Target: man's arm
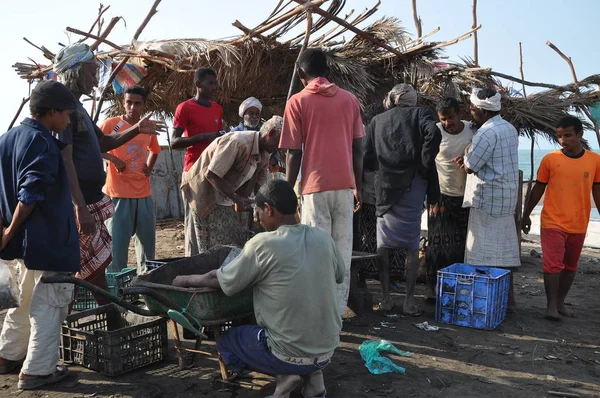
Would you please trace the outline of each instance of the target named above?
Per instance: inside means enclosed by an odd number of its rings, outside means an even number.
[[[148,155],[146,162],[143,166],[142,169],[143,173],[147,176],[150,177],[152,173],[154,167],[158,158],[158,154],[157,154],[150,152]]]
[[[209,170],[206,174],[207,179],[215,188],[218,191],[230,199],[237,204],[240,208],[244,209],[248,208],[253,201],[248,198],[243,196],[236,193],[235,188],[233,185],[223,178],[220,177],[213,172]]]
[[[354,211],[356,212],[360,209],[361,205],[362,182],[363,168],[363,148],[362,137],[353,139],[352,144],[352,159],[354,176],[355,184],[354,196],[356,201]]]
[[[31,214],[33,212],[36,202],[27,205],[19,201],[16,207],[12,222],[7,228],[2,231],[2,240],[0,244],[0,250],[4,249],[7,244],[14,236],[16,232],[20,229],[23,224]]]
[[[592,194],[593,198],[597,211],[599,211],[600,213],[600,183],[594,183],[592,187]]]
[[[492,132],[486,131],[479,131],[474,137],[468,153],[467,153],[463,159],[463,166],[468,174],[477,173],[489,160],[492,154],[493,149],[497,139]]]
[[[172,285],[174,286],[186,288],[201,288],[205,287],[215,289],[221,289],[221,287],[217,277],[217,270],[213,270],[205,274],[197,275],[190,275],[178,276],[173,280]]]
[[[302,150],[288,150],[286,156],[286,178],[287,182],[291,184],[293,188],[296,183],[300,170],[303,154]]]
[[[125,162],[113,155],[109,153],[102,153],[102,158],[113,164],[117,171],[121,172],[125,170],[126,166]]]
[[[79,233],[89,235],[93,233],[95,228],[95,221],[88,209],[84,198],[80,188],[77,174],[72,156],[73,145],[68,145],[62,150],[62,154],[69,183]]]
[[[102,131],[98,129],[97,135],[101,152],[107,152],[121,146],[140,134],[147,134],[156,135],[160,132],[166,132],[167,130],[166,124],[162,121],[154,121],[150,120],[151,114],[149,114],[133,126],[122,132],[113,133],[109,135],[105,135]]]
[[[524,211],[521,224],[521,228],[525,234],[529,233],[531,227],[531,223],[530,214],[541,199],[544,193],[546,188],[546,183],[536,182],[530,194],[530,196]]]
[[[171,142],[171,149],[184,149],[191,146],[195,145],[201,142],[207,141],[211,142],[220,136],[219,132],[211,133],[202,133],[194,135],[190,137],[183,137],[184,129],[178,127],[174,127],[172,131]]]
[[[441,133],[435,122],[431,111],[427,110],[423,112],[419,121],[423,143],[421,151],[421,156],[422,172],[424,173],[424,177],[428,177],[430,172],[435,169],[435,159],[439,151],[439,147],[441,142]]]

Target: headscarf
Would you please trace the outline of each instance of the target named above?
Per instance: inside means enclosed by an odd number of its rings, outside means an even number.
[[[396,106],[416,106],[418,98],[418,95],[415,89],[409,84],[402,83],[394,86],[390,92],[388,92],[383,102],[383,105],[386,110],[388,110]]]
[[[275,115],[264,123],[260,129],[260,133],[266,133],[272,130],[272,129],[281,130],[283,122],[283,118],[280,116]]]
[[[493,96],[489,98],[484,99],[480,99],[476,94],[482,89],[474,88],[470,96],[470,100],[473,105],[478,108],[484,110],[493,111],[497,112],[501,110],[501,96],[498,92]]]
[[[260,101],[256,98],[254,97],[250,97],[248,98],[242,102],[239,108],[239,117],[243,117],[245,113],[249,108],[254,107],[258,108],[260,112],[262,109],[262,105]]]
[[[62,110],[72,110],[77,108],[77,100],[68,88],[61,83],[54,81],[42,81],[36,85],[31,94],[30,99],[30,106],[44,108]]]
[[[94,57],[94,55],[87,44],[81,43],[74,43],[72,45],[62,48],[53,60],[54,66],[54,71],[59,75],[79,64],[83,62],[91,61]]]

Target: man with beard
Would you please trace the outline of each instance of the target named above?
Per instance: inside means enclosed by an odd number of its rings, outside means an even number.
[[[260,130],[261,122],[261,117],[262,105],[260,101],[254,97],[249,97],[240,104],[239,111],[239,115],[242,120],[240,124],[230,130],[233,132],[236,131],[256,131]]]

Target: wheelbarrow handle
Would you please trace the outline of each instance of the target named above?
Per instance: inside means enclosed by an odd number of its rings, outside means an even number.
[[[99,295],[124,308],[143,316],[151,316],[153,317],[161,315],[151,311],[143,309],[135,305],[130,303],[122,298],[112,294],[86,281],[70,275],[59,275],[48,276],[41,279],[43,283],[70,283],[89,290],[93,293]]]

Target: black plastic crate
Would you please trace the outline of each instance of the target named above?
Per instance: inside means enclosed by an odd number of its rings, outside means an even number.
[[[163,360],[167,357],[168,345],[167,318],[144,317],[129,312],[114,304],[109,304],[68,316],[61,328],[60,354],[64,362],[77,364],[102,373],[108,376],[116,376]]]

